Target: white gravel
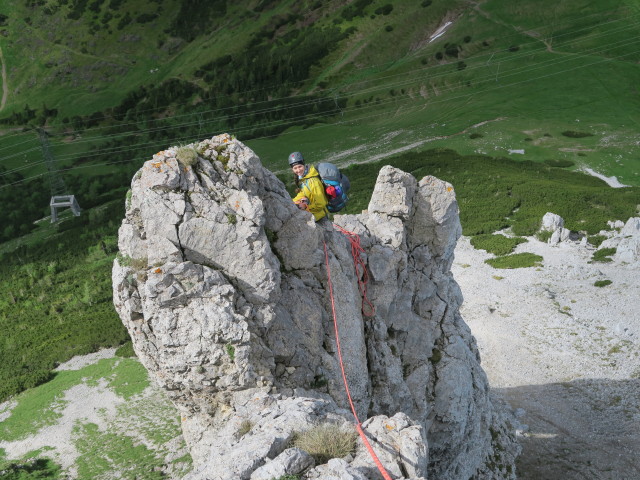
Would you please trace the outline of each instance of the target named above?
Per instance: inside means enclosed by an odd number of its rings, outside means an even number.
[[[85,355],[79,355],[60,365],[55,369],[56,371],[71,370],[79,370],[87,366],[95,363],[102,359],[113,358],[115,355],[116,348],[107,348],[96,352]]]
[[[73,430],[83,425],[96,424],[100,432],[115,432],[135,438],[137,444],[143,444],[152,451],[161,447],[145,437],[143,426],[148,419],[132,416],[126,409],[139,404],[144,404],[146,413],[152,415],[157,411],[164,415],[172,415],[174,411],[167,400],[165,392],[152,383],[141,393],[127,400],[116,393],[104,378],[94,382],[84,382],[68,388],[52,408],[61,415],[53,425],[43,427],[34,434],[15,441],[7,441],[0,438],[0,449],[4,449],[7,458],[18,459],[32,451],[46,448],[46,455],[59,464],[70,478],[77,478],[76,463],[80,454],[76,447],[78,433]],[[78,370],[101,360],[114,357],[115,347],[94,353],[76,357],[61,365],[55,370]],[[169,462],[188,453],[180,436],[171,440],[171,450],[166,460]],[[0,404],[0,421],[7,419],[17,404],[14,399]],[[166,423],[167,418],[159,418],[150,422],[161,424]],[[170,470],[165,473],[168,478],[178,478]],[[120,473],[113,471],[113,478],[121,478]],[[168,405],[168,409],[157,408],[165,404]]]
[[[466,237],[459,240],[452,271],[463,292],[464,300],[461,312],[477,340],[484,367],[492,387],[509,401],[514,409],[519,408],[525,432],[522,438],[523,452],[518,465],[519,479],[623,479],[640,478],[640,364],[640,285],[640,264],[589,263],[594,249],[571,242],[550,246],[533,238],[518,247],[516,252],[531,252],[544,257],[543,267],[507,270],[494,269],[483,262],[492,255],[473,249]],[[608,279],[614,283],[605,287],[594,287],[594,281]]]

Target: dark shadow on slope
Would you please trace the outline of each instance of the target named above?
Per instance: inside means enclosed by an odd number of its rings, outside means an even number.
[[[517,462],[517,475],[520,480],[583,480],[598,479],[625,480],[640,479],[640,378],[620,381],[601,379],[592,379],[542,385],[526,386],[494,390],[505,398],[514,409],[521,408],[527,412],[519,419],[529,427],[528,432],[519,437],[523,450]]]

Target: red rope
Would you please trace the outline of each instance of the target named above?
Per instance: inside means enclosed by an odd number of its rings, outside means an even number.
[[[343,361],[341,351],[339,332],[336,313],[331,277],[328,253],[326,242],[324,244],[325,261],[329,286],[333,319],[338,357],[346,393],[352,412],[356,422],[356,428],[364,444],[381,474],[385,480],[392,480],[372,448],[363,430],[355,409],[348,385]]]
[[[368,273],[364,262],[360,254],[365,252],[361,245],[359,235],[353,232],[348,231],[338,225],[333,224],[334,228],[344,234],[351,244],[351,251],[354,262],[354,266],[358,283],[359,290],[362,298],[362,305],[361,309],[362,313],[365,317],[373,317],[375,314],[375,308],[367,297],[366,286],[368,279]]]

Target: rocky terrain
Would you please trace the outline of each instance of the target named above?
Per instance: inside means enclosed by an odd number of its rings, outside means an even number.
[[[378,317],[348,324],[348,318],[339,317],[345,358],[353,358],[352,336],[364,338],[369,358],[357,365],[367,371],[367,386],[351,382],[367,433],[393,478],[458,478],[446,467],[466,462],[454,455],[446,457],[436,448],[450,440],[452,432],[461,432],[464,442],[477,432],[481,445],[464,467],[475,468],[482,479],[505,474],[482,470],[496,464],[491,442],[480,434],[489,411],[495,424],[488,429],[513,458],[517,449],[510,442],[515,428],[523,451],[516,461],[518,479],[640,479],[637,453],[640,449],[640,352],[637,338],[640,333],[639,259],[640,220],[612,221],[601,248],[617,248],[610,263],[593,262],[594,248],[564,230],[562,219],[550,213],[541,221],[542,228],[553,232],[548,243],[531,238],[516,250],[536,253],[545,259],[539,267],[499,271],[483,262],[492,256],[471,246],[467,238],[456,239],[460,231],[454,218],[455,202],[447,184],[431,179],[419,183],[395,169],[383,170],[368,215],[336,219],[346,227],[360,231],[371,271],[369,297],[376,303]],[[335,347],[328,304],[321,241],[327,237],[334,284],[358,303],[357,286],[346,272],[353,267],[347,242],[327,225],[315,224],[289,208],[287,195],[278,187],[273,196],[299,230],[292,238],[304,238],[298,254],[291,250],[292,259],[311,255],[315,267],[309,271],[293,266],[279,253],[280,290],[299,291],[292,305],[278,305],[288,313],[295,303],[306,316],[302,322],[279,326],[263,343],[280,341],[272,352],[291,351],[292,343],[301,342],[290,358],[278,357],[261,380],[268,386],[237,388],[232,382],[211,393],[210,370],[218,382],[243,367],[253,332],[244,333],[250,340],[216,339],[223,347],[214,361],[192,361],[205,355],[206,342],[192,344],[188,352],[180,343],[185,335],[216,340],[214,318],[202,318],[199,326],[191,322],[200,313],[194,307],[175,318],[191,297],[205,302],[213,296],[180,292],[180,286],[157,271],[167,267],[156,258],[151,266],[136,256],[120,256],[126,286],[144,286],[143,295],[159,292],[149,309],[159,315],[163,303],[169,310],[142,330],[143,319],[132,310],[132,335],[137,335],[152,374],[179,406],[192,453],[197,457],[194,478],[223,478],[215,462],[232,472],[236,462],[250,478],[270,480],[304,468],[308,479],[376,478],[376,472],[361,443],[354,455],[318,465],[305,452],[285,447],[292,430],[327,421],[342,425],[354,423],[345,403],[340,379],[335,378]],[[455,282],[459,283],[464,301],[459,310],[475,337],[489,384],[477,364],[475,343],[459,320],[437,323],[444,333],[432,332],[435,347],[427,350],[427,419],[420,416],[413,391],[425,368],[414,375],[409,371],[422,353],[410,344],[426,331],[416,327],[409,335],[397,307],[408,302],[397,297],[408,289],[397,288],[400,275],[414,292],[406,265],[420,265],[406,248],[420,226],[415,223],[416,197],[429,185],[432,222],[421,231],[431,231],[428,247],[437,268],[429,273],[439,297],[452,300],[440,319],[455,312],[461,299]],[[19,441],[1,441],[8,458],[17,458],[36,447],[50,448],[49,455],[67,469],[77,460],[72,424],[88,422],[100,425],[123,401],[96,384],[91,393],[75,388],[65,392],[65,413],[57,423]],[[244,147],[225,136],[205,143],[221,150],[222,174],[242,170],[223,155],[227,149],[251,156]],[[215,310],[220,317],[237,308],[243,283],[235,279],[226,285],[214,285],[210,291],[227,291],[236,303]],[[171,152],[165,161],[152,160],[134,181],[134,187],[151,173],[170,178]],[[510,429],[500,420],[506,414],[499,401],[487,398],[487,387],[511,404],[518,418]],[[156,186],[157,197],[147,191],[149,205],[158,209],[176,205],[161,198],[181,191]],[[110,351],[75,359],[59,368],[76,370],[114,354]],[[171,245],[148,250],[148,243],[163,245],[146,234],[136,245],[152,258]],[[135,402],[162,405],[164,396],[149,387]],[[397,388],[409,393],[403,407],[414,415],[402,413],[390,391]],[[217,217],[231,226],[244,222],[228,210]],[[321,361],[298,356],[321,338],[322,344],[313,352]],[[0,422],[10,416],[16,402],[0,404]],[[271,244],[287,240],[265,229],[272,252],[283,252]],[[385,268],[384,254],[401,259],[396,269]],[[133,191],[128,200],[130,220],[140,198]],[[451,361],[453,339],[466,362]],[[229,186],[224,194],[235,208],[238,194]],[[164,337],[163,357],[152,348],[159,335]],[[324,369],[322,376],[303,373],[306,365]],[[182,455],[179,439],[172,440],[171,456]],[[377,370],[372,369],[371,351],[381,351]],[[347,375],[352,378],[360,373],[351,369],[348,360]],[[166,471],[167,478],[183,478],[182,474]],[[362,408],[362,395],[369,399],[370,408]],[[382,245],[374,243],[371,236],[387,239]],[[193,394],[195,406],[181,399]],[[133,296],[124,301],[142,308]],[[213,264],[200,268],[224,272]],[[175,371],[160,369],[174,361]],[[187,188],[179,194],[191,202]],[[242,328],[246,317],[234,316]],[[613,283],[600,287],[594,284],[608,280]],[[400,205],[390,213],[385,205]],[[176,218],[165,211],[162,220]],[[422,319],[416,312],[406,318]],[[459,428],[466,420],[472,427]]]
[[[382,478],[360,439],[354,454],[324,463],[289,445],[295,436],[318,425],[331,424],[346,428],[354,422],[343,384],[336,333],[338,329],[344,368],[356,412],[380,460],[393,478],[514,478],[513,464],[519,448],[515,440],[514,420],[503,404],[491,397],[474,339],[459,313],[462,296],[451,274],[454,247],[461,232],[453,187],[431,176],[420,180],[391,167],[382,168],[367,212],[351,216],[336,216],[335,223],[359,235],[370,275],[368,294],[376,313],[365,317],[350,242],[328,222],[315,223],[309,213],[296,209],[280,180],[264,168],[251,150],[225,134],[192,146],[168,149],[155,155],[135,176],[119,236],[120,254],[113,267],[114,304],[131,335],[138,358],[166,391],[182,415],[183,432],[195,464],[190,479],[268,479],[301,474],[306,478],[347,479]],[[331,288],[335,294],[336,328],[333,323]]]
[[[491,387],[507,399],[525,425],[518,436],[524,449],[517,464],[518,479],[640,479],[640,463],[637,454],[640,449],[640,353],[638,341],[640,334],[640,227],[640,218],[633,218],[626,222],[611,222],[611,230],[600,232],[609,238],[599,248],[618,247],[610,263],[592,261],[595,249],[584,242],[568,240],[559,217],[547,214],[543,226],[554,233],[547,244],[532,238],[517,247],[517,252],[531,252],[543,256],[542,266],[515,270],[497,270],[483,262],[492,255],[473,249],[467,238],[459,241],[452,270],[463,291],[464,299],[461,311],[478,342],[483,366],[488,375]],[[594,284],[608,281],[613,283],[599,287]]]

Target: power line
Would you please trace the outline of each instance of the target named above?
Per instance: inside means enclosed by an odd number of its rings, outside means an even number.
[[[566,58],[552,58],[534,65],[529,65],[502,72],[502,78],[533,71],[541,68],[570,62],[581,57],[586,57],[590,54],[597,53],[598,47],[580,54],[575,54]],[[202,112],[198,112],[198,121],[176,124],[144,130],[130,131],[99,138],[103,140],[113,138],[120,138],[132,135],[141,135],[146,133],[157,132],[196,125],[202,126]],[[360,90],[344,95],[334,97],[334,102],[337,98],[345,99],[394,87],[413,85],[417,81],[425,81],[422,77],[411,77],[401,82],[380,85],[370,89]],[[226,120],[255,116],[262,113],[268,113],[287,109],[279,106],[275,108],[262,110],[229,116]],[[606,45],[604,49],[609,48],[627,46],[637,43],[638,39],[633,39]],[[283,123],[282,119],[247,127],[251,129],[258,127],[267,127]],[[486,79],[494,80],[496,74],[492,73],[484,77],[478,77],[474,79],[474,84],[482,84]],[[429,76],[428,81],[449,76],[457,76],[460,72],[448,72],[444,74]],[[316,98],[307,102],[292,103],[292,107],[308,104],[317,103]],[[317,115],[304,115],[295,118],[295,120],[311,118],[317,118]],[[194,117],[194,114],[166,117],[166,121],[186,116]],[[95,139],[88,139],[73,143],[77,144],[95,141]],[[468,70],[487,67],[481,64],[469,68]],[[78,156],[78,154],[65,154],[60,158]],[[324,114],[333,114],[335,109]],[[33,165],[18,168],[20,169],[29,168]],[[450,90],[457,87],[451,87],[444,90]],[[396,100],[390,100],[382,103],[392,102]],[[107,153],[112,150],[102,150]],[[500,66],[502,62],[495,64]],[[293,119],[289,119],[290,124]]]
[[[297,82],[289,82],[276,84],[256,89],[252,89],[234,93],[237,95],[243,95],[254,92],[266,90],[278,85],[292,85],[301,84],[309,80],[308,79]],[[262,104],[306,96],[302,94],[300,95],[294,95],[245,104],[243,106],[247,108]],[[381,63],[376,65],[356,68],[355,71],[367,69],[371,69],[383,66],[392,65],[413,55],[417,56],[421,54],[417,51],[412,54],[395,61]],[[603,11],[590,14],[580,17],[571,17],[571,23],[593,17],[600,17],[604,14],[611,11]],[[562,37],[576,34],[594,27],[590,26],[581,28],[560,34],[555,37],[556,39]],[[610,24],[626,20],[634,17],[640,14],[632,14],[625,17],[598,24],[599,27]],[[151,109],[141,110],[140,113],[145,113],[165,110],[170,104]],[[100,126],[83,130],[83,133],[108,128],[112,128],[112,126]],[[238,107],[232,106],[220,109],[216,109],[203,112],[204,113],[218,112]],[[498,37],[501,39],[524,35],[525,33],[519,32],[509,36]],[[427,67],[431,69],[449,65],[449,63]],[[540,43],[540,40],[533,40],[523,45]],[[218,96],[215,98],[232,98],[231,94],[224,96]],[[367,80],[360,82],[356,82],[356,85],[363,82],[376,81],[380,78],[377,79]],[[101,119],[114,118],[113,115],[105,115]],[[135,125],[138,123],[130,123],[128,124],[119,124],[119,126]],[[176,107],[185,106],[188,104],[177,104]],[[529,29],[528,31],[533,31],[541,26]],[[608,30],[601,35],[606,35],[610,34]],[[622,29],[633,28],[624,26]],[[473,58],[483,58],[481,55]],[[574,41],[581,41],[580,38]],[[545,27],[548,25],[543,25],[540,27]],[[498,51],[507,51],[507,49]],[[352,86],[352,84],[346,86]]]
[[[583,68],[612,61],[617,58],[621,58],[638,53],[638,51],[634,51],[617,57],[604,59],[584,65],[580,65],[572,68],[527,79],[500,86],[489,88],[484,91],[461,95],[437,101],[433,101],[428,104],[431,105],[438,103],[471,97],[478,94],[507,88],[553,76]],[[89,168],[131,162],[131,160],[119,161],[99,164],[95,164],[84,166],[72,167],[65,169],[61,169],[61,171],[68,171],[85,168]],[[339,121],[328,125],[322,125],[308,128],[308,130],[356,122],[362,119],[360,118],[343,121]],[[39,174],[0,187],[0,189],[7,188],[40,177],[45,174]],[[268,138],[290,134],[296,132],[283,132],[283,133],[254,138],[253,140]],[[371,115],[367,115],[366,119],[388,115],[388,112]],[[409,109],[402,114],[409,113],[425,106],[424,104]],[[176,143],[175,139],[169,143]]]
[[[327,113],[317,115],[305,115],[285,120],[278,120],[257,125],[252,125],[244,128],[233,130],[237,134],[247,131],[255,130],[255,128],[266,128],[281,125],[294,124],[300,121],[317,119],[326,117]],[[116,147],[98,152],[90,155],[84,154],[68,154],[60,156],[60,158],[76,158],[83,157],[87,158],[92,157],[99,156],[110,153],[119,153],[132,150],[132,145],[121,147]],[[526,73],[530,73],[541,68],[549,65],[538,64],[515,72],[508,71],[503,74],[503,79],[516,75]],[[367,106],[361,107],[356,106],[345,109],[345,112],[349,112],[378,107],[385,104],[398,102],[396,97],[388,100]],[[580,57],[590,56],[588,55],[577,55],[565,60],[556,60],[545,62],[557,65],[566,63]],[[159,130],[168,130],[180,128],[191,125],[196,122],[189,124],[182,124],[165,127]],[[133,145],[138,148],[157,144],[160,140],[156,141],[150,141]],[[475,81],[476,85],[489,82],[493,80],[493,74],[492,74],[479,81]],[[443,89],[446,93],[456,90],[459,87],[451,86],[451,87]],[[21,169],[30,168],[37,164],[31,164],[27,166],[12,170],[12,172]],[[626,45],[640,42],[636,39],[627,41]],[[631,55],[637,52],[630,52],[620,57]],[[603,62],[594,62],[586,66],[594,65]],[[549,75],[555,75],[565,72],[561,71]],[[441,101],[431,101],[430,104],[439,103]],[[470,95],[478,95],[483,93],[482,91]],[[336,113],[336,110],[328,112],[328,114]],[[447,98],[442,101],[448,101],[452,98]],[[356,95],[362,92],[356,92],[352,95]],[[1,176],[10,172],[4,172]],[[575,68],[582,68],[581,65]],[[574,68],[565,71],[575,70]],[[606,61],[609,59],[605,59],[601,61]]]
[[[378,91],[392,87],[397,87],[411,85],[419,81],[425,81],[421,78],[410,78],[397,83],[385,84],[370,88],[371,89],[357,90],[348,94],[334,97],[334,100],[338,98],[343,99],[353,98],[355,96]],[[130,131],[99,138],[103,140],[111,138],[120,138],[131,135],[140,135],[146,133],[165,131],[169,130],[193,125],[194,122],[189,122],[144,130]],[[264,113],[265,114],[292,107],[300,106],[304,106],[318,101],[318,99],[312,99],[285,106],[280,106],[239,114],[230,115],[227,119],[237,119]],[[528,71],[532,71],[540,68],[546,64],[559,64],[571,61],[572,57],[567,59],[555,60],[551,59],[533,66],[520,67],[520,72],[517,68],[512,71],[508,70],[502,73],[502,78]],[[293,123],[293,120],[318,118],[318,115],[306,115],[286,121],[282,120],[277,120],[256,126],[262,128],[289,123]],[[439,74],[431,75],[427,80],[431,80],[455,75],[459,75],[459,72],[446,72]],[[168,117],[162,120],[153,120],[153,122],[168,121],[183,117],[189,117],[193,118],[194,113]],[[3,175],[33,167],[43,162],[37,162],[26,166],[16,168],[7,172],[3,172]],[[100,153],[89,155],[83,154],[88,157],[97,156],[102,153],[119,152],[124,150],[121,148],[115,148],[110,150],[104,150]],[[35,150],[36,148],[24,151],[2,158],[5,160],[22,155]],[[63,155],[62,157],[69,158],[78,158],[84,155],[72,153]],[[406,73],[422,72],[428,69],[416,69],[400,74],[406,77]],[[615,46],[621,46],[620,42],[617,43],[607,44],[602,51]],[[197,112],[199,125],[202,126],[202,114],[206,112]],[[233,106],[225,109],[216,109],[208,111],[209,113],[213,113],[237,107]],[[71,143],[76,144],[95,141],[93,138]],[[475,84],[484,82],[483,77],[474,80]],[[482,65],[476,65],[468,68],[468,70],[484,67]],[[146,143],[134,145],[135,146],[142,146],[152,144],[155,142],[146,142]],[[243,131],[256,128],[254,125],[238,131]],[[497,64],[498,66],[505,62],[511,61],[515,58],[510,58]],[[384,104],[396,101],[395,98],[381,103]],[[368,81],[351,84],[351,86],[369,82]],[[531,55],[531,52],[524,52],[520,55]],[[319,117],[334,113],[332,110]],[[258,103],[266,103],[278,100],[276,99]],[[634,43],[633,39],[625,44],[628,45]],[[471,61],[475,60],[480,57],[471,57]],[[454,87],[450,87],[445,91],[451,91]],[[606,32],[601,35],[609,35],[611,32]],[[441,66],[447,66],[452,64],[450,62]],[[295,97],[283,97],[283,99],[289,99]],[[248,108],[248,105],[243,105],[242,108]],[[494,73],[489,76],[494,79]],[[348,108],[344,111],[349,111],[353,109]],[[96,127],[99,128],[113,128],[111,127]],[[369,81],[375,81],[380,79],[373,79]],[[387,78],[395,77],[398,75],[394,75]],[[571,43],[567,42],[564,46]]]

